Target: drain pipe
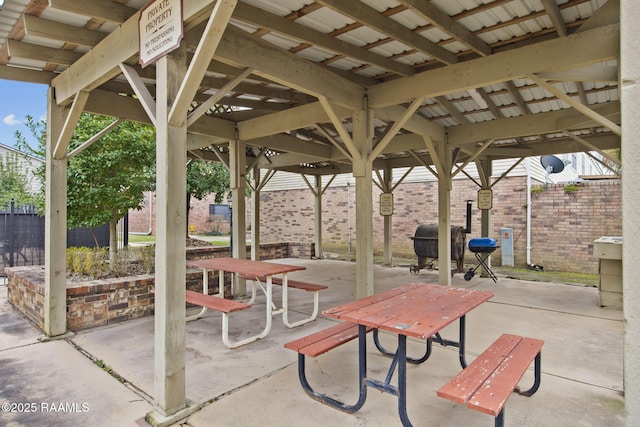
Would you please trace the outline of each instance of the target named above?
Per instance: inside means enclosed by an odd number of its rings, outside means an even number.
[[[471,226],[472,222],[471,218],[472,214],[472,200],[467,200],[466,203],[466,216],[467,214],[466,221],[466,228],[462,231],[466,234],[470,234],[471,232]]]
[[[526,165],[527,179],[526,183],[527,203],[526,216],[527,214],[526,223],[526,262],[529,267],[531,264],[531,205],[532,201],[531,194],[531,162],[529,156],[526,159]]]

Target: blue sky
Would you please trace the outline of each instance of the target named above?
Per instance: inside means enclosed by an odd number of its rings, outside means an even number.
[[[25,118],[28,114],[36,120],[46,117],[47,106],[46,97],[47,89],[47,85],[10,81],[0,79],[0,143],[9,146],[14,146],[16,139],[14,135],[16,130],[20,131],[27,139],[32,146],[35,146],[35,140],[26,126],[24,124]]]

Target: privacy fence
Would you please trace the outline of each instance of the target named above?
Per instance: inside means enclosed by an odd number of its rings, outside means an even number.
[[[0,276],[5,276],[4,267],[32,265],[44,265],[45,218],[37,213],[33,205],[16,206],[13,201],[11,204],[0,211],[0,247],[1,265]],[[67,230],[67,247],[76,247],[80,246],[93,247],[97,245],[106,247],[109,243],[109,229],[107,225],[98,228],[80,228]]]

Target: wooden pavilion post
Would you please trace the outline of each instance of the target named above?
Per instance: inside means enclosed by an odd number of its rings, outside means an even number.
[[[44,308],[44,331],[47,337],[54,337],[63,335],[66,331],[66,271],[67,217],[67,158],[55,158],[55,145],[62,131],[65,120],[64,108],[57,105],[54,98],[54,90],[50,87],[48,91],[47,103],[46,162],[45,250],[45,285]]]
[[[492,160],[488,159],[481,160],[476,163],[480,170],[478,170],[482,185],[482,190],[491,189],[491,178],[493,171],[493,165]],[[481,209],[481,237],[491,237],[491,209]],[[491,254],[489,254],[485,262],[490,269],[491,266]],[[489,277],[484,268],[480,272],[481,277]]]
[[[383,215],[384,233],[384,264],[390,266],[392,265],[393,253],[393,215]],[[383,186],[385,192],[392,192],[393,169],[389,167],[386,167],[383,172],[384,181]]]
[[[230,184],[232,199],[232,225],[231,236],[233,242],[232,255],[235,258],[246,259],[246,202],[245,198],[246,186],[246,142],[239,140],[234,140],[229,143]],[[238,280],[234,278],[238,285],[234,287],[234,296],[244,296],[246,293],[246,284],[245,280]]]
[[[353,174],[355,178],[356,192],[356,264],[357,268],[356,277],[356,297],[361,298],[374,294],[373,267],[373,219],[372,215],[373,209],[372,193],[373,187],[373,163],[368,159],[373,147],[373,109],[367,109],[355,112],[353,116],[353,143],[359,153],[359,157],[354,157],[353,164]]]
[[[487,190],[491,188],[491,177],[493,172],[492,165],[492,161],[488,159],[476,162],[480,170],[478,171],[479,175],[482,185],[482,190]],[[491,227],[490,229],[491,209],[481,209],[481,237],[490,237]]]
[[[260,260],[260,210],[261,184],[261,169],[255,165],[253,168],[252,178],[253,184],[252,183],[251,204],[251,259],[256,260]]]
[[[640,274],[640,263],[635,262],[640,256],[640,247],[634,234],[640,227],[640,218],[638,214],[640,207],[640,167],[640,145],[637,140],[640,133],[640,123],[637,119],[640,112],[640,52],[638,48],[640,36],[635,26],[640,18],[640,3],[634,0],[620,0],[621,24],[620,81],[619,85],[621,97],[622,149],[622,227],[626,236],[623,245],[623,287],[624,343],[624,389],[626,420],[626,426],[640,425],[640,359],[638,355],[640,351],[640,319],[637,308],[640,303],[640,288],[636,280]]]
[[[438,260],[439,276],[438,283],[442,285],[451,285],[451,229],[450,206],[450,197],[452,185],[451,171],[452,165],[452,155],[450,145],[445,141],[437,145],[437,154],[441,167],[438,171]]]
[[[322,239],[322,196],[324,190],[322,186],[322,175],[315,175],[314,180],[315,187],[314,192],[314,245],[315,257],[319,259],[323,258]]]
[[[186,109],[182,124],[176,126],[169,123],[169,112],[186,73],[186,50],[183,43],[181,48],[159,59],[156,64],[156,146],[157,182],[156,227],[155,290],[155,341],[154,394],[156,411],[165,416],[170,416],[186,407],[185,370],[185,306],[186,240],[185,236],[186,206],[186,144],[187,140]]]

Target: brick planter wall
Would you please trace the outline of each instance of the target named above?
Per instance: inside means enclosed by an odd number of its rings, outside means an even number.
[[[152,315],[154,308],[153,288],[155,281],[154,274],[140,276],[67,283],[67,328],[72,331],[107,325]],[[44,290],[45,274],[43,265],[5,268],[8,281],[8,300],[20,311],[40,328],[44,330]],[[275,243],[261,246],[262,259],[275,259],[307,254],[310,258],[313,244]],[[222,247],[187,248],[187,259],[199,259],[228,256],[229,249]],[[186,289],[202,292],[202,272],[198,269],[188,269],[185,280]],[[209,272],[209,294],[218,293],[218,283],[217,274]],[[225,293],[230,295],[230,276],[225,278]]]

